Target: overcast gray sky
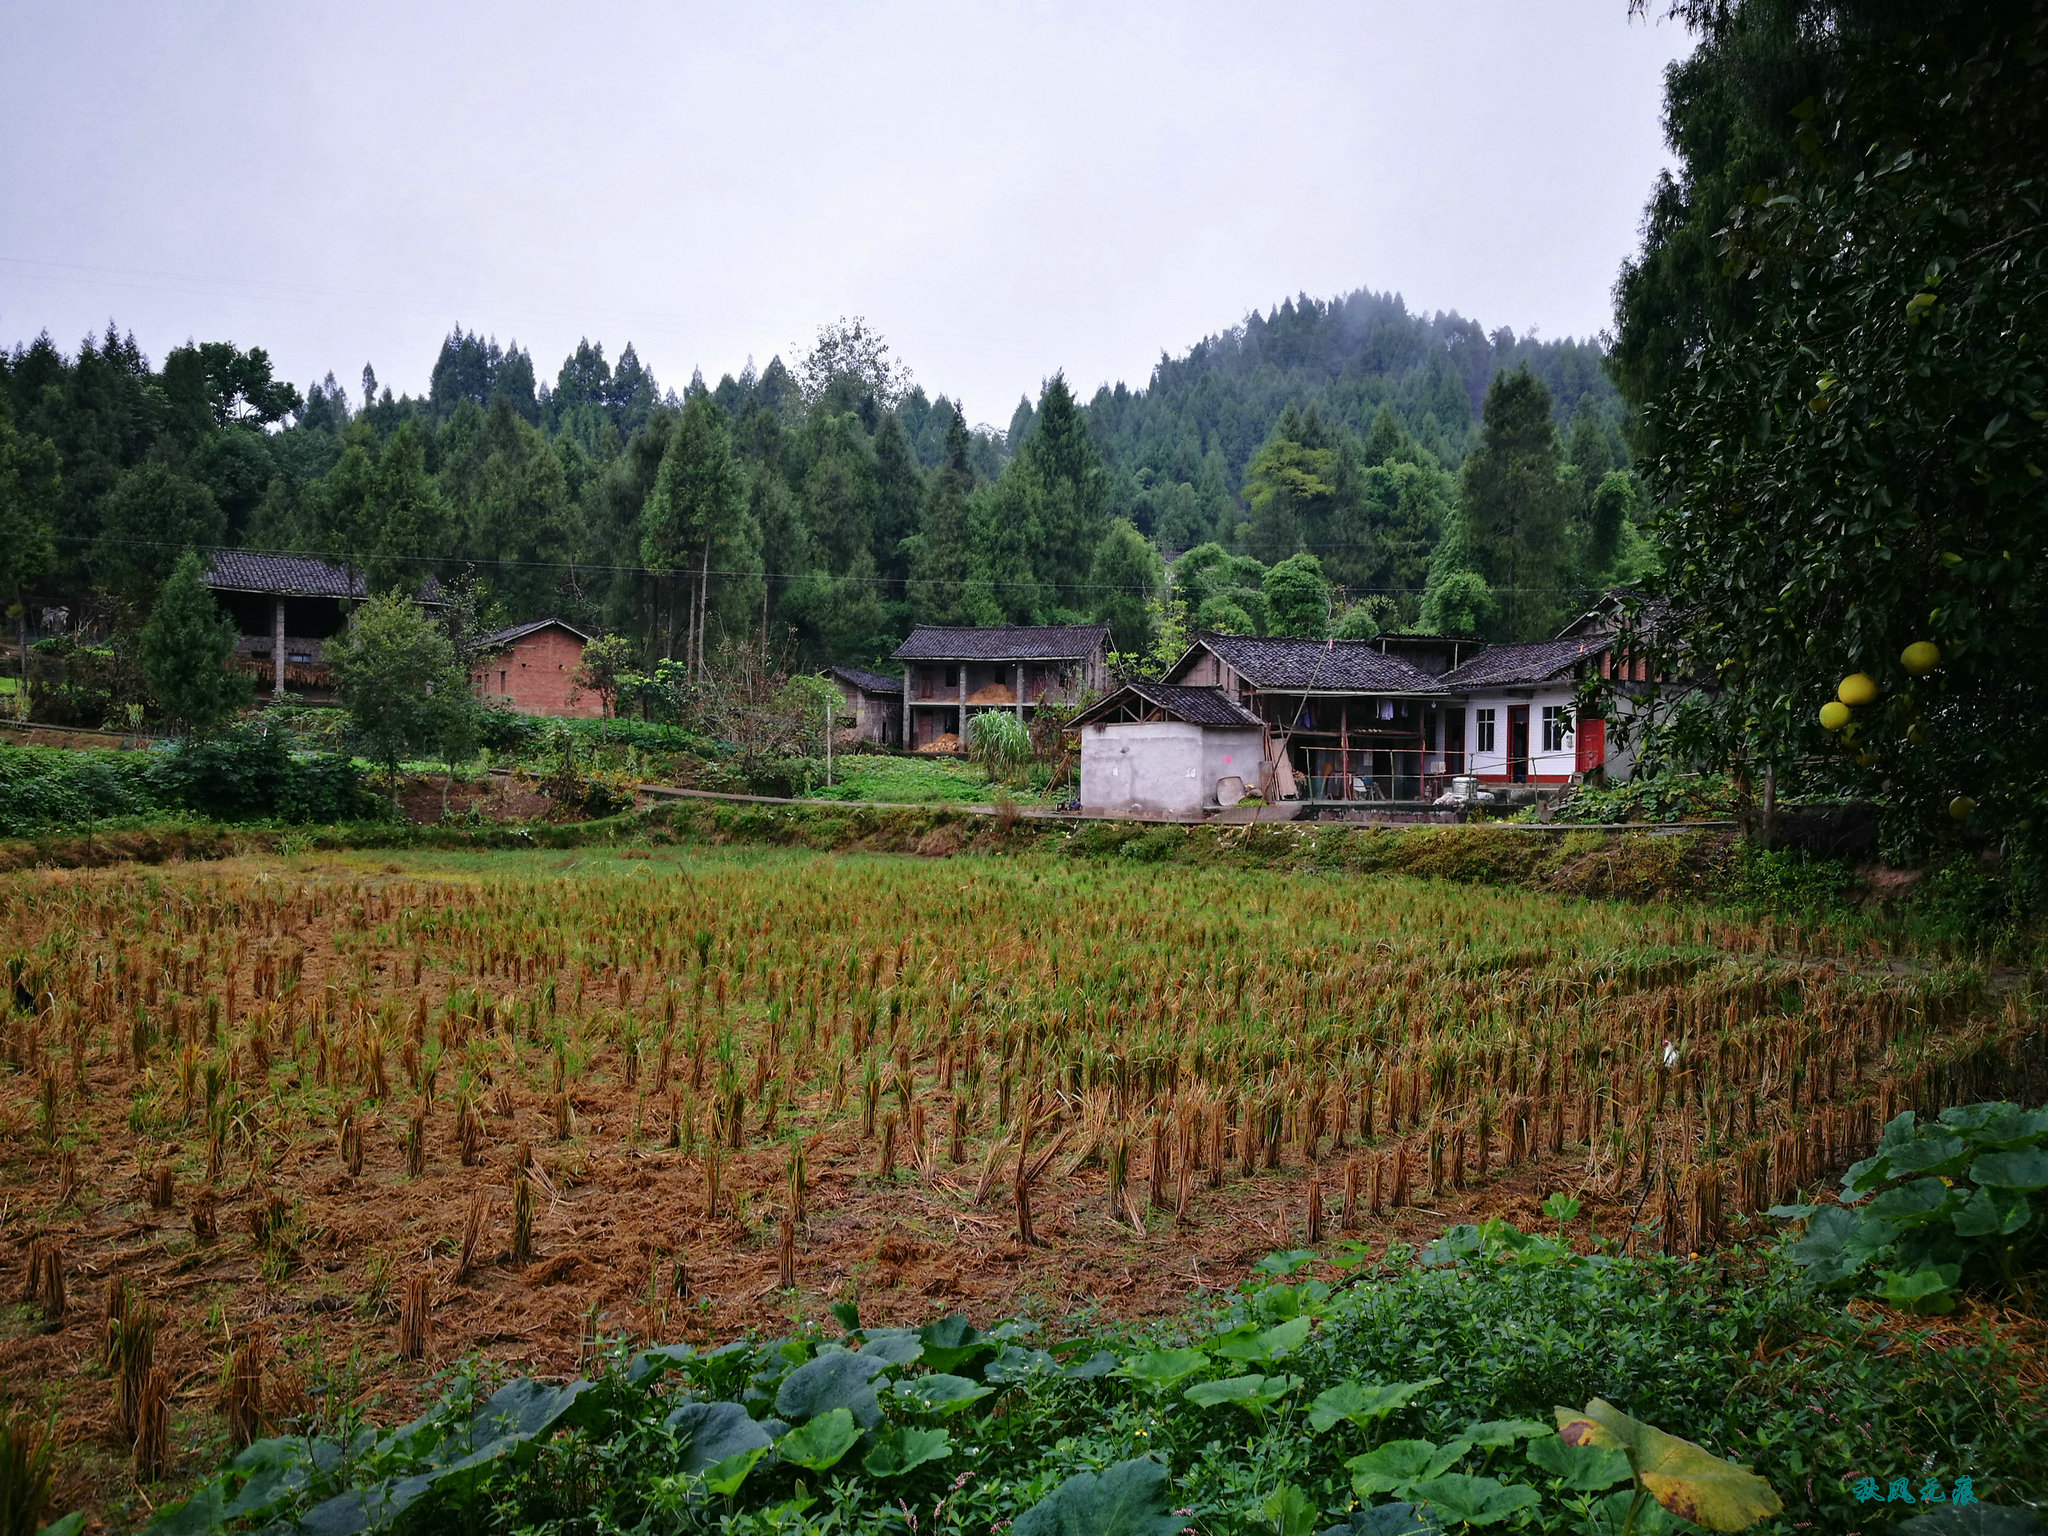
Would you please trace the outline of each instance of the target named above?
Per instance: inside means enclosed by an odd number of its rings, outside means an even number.
[[[0,24],[0,344],[48,330],[67,349],[112,317],[156,359],[187,337],[262,346],[301,388],[331,369],[354,396],[366,360],[397,390],[422,391],[440,338],[455,323],[528,346],[547,381],[579,336],[637,348],[666,386],[800,350],[824,319],[864,313],[925,385],[997,424],[1055,368],[1085,394],[1104,381],[1142,386],[1154,361],[1291,294],[1395,289],[1417,310],[1455,309],[1492,327],[1586,336],[1609,325],[1611,286],[1665,152],[1658,128],[1662,69],[1689,45],[1677,24],[1628,19],[1625,0],[1375,0],[1347,5],[621,4],[111,4],[13,2]]]

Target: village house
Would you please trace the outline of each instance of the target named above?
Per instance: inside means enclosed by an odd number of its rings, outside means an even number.
[[[1548,641],[1503,646],[1457,637],[1390,634],[1366,641],[1204,635],[1194,641],[1158,684],[1129,682],[1076,718],[1082,737],[1082,808],[1129,814],[1187,814],[1231,804],[1246,790],[1273,802],[1339,806],[1436,801],[1461,778],[1498,786],[1560,786],[1595,774],[1626,775],[1629,756],[1609,751],[1605,721],[1581,717],[1579,694],[1589,675],[1613,673],[1611,611],[1596,609]]]
[[[324,658],[323,645],[345,627],[347,605],[366,596],[362,576],[339,565],[312,557],[223,550],[212,555],[205,578],[220,605],[237,626],[240,635],[234,653],[234,664],[269,684],[273,698],[295,697],[307,702],[324,702],[332,699],[332,677]],[[439,587],[430,579],[421,592],[421,601],[432,604],[439,600]]]
[[[603,699],[595,692],[581,688],[577,680],[589,634],[557,618],[548,617],[505,628],[481,641],[471,669],[472,690],[482,699],[519,713],[555,717],[597,718],[603,714]]]
[[[845,713],[854,719],[852,736],[882,746],[893,747],[902,745],[903,679],[852,667],[832,666],[822,674],[840,690]]]
[[[1219,688],[1133,680],[1122,685],[1078,715],[1073,723],[1080,735],[1083,808],[1135,817],[1192,815],[1216,806],[1233,804],[1260,785],[1265,765],[1266,728],[1261,718],[1227,698]]]
[[[904,664],[903,699],[904,745],[912,749],[944,749],[964,742],[970,716],[988,709],[1010,709],[1027,724],[1041,701],[1070,701],[1108,686],[1109,627],[1099,625],[959,627],[918,625],[892,655]]]

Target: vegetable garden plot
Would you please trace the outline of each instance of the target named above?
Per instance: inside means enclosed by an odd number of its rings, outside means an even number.
[[[340,1385],[414,1387],[464,1351],[542,1372],[572,1370],[603,1333],[699,1341],[777,1323],[858,1291],[865,1315],[909,1323],[946,1311],[1168,1311],[1280,1246],[1413,1242],[1490,1213],[1537,1225],[1546,1193],[1571,1193],[1607,1240],[1688,1252],[1868,1150],[1895,1110],[2017,1095],[2039,1023],[2018,993],[1995,998],[1967,971],[1867,971],[1796,928],[1467,887],[1077,864],[716,853],[615,860],[556,875],[531,856],[316,868],[253,862],[190,872],[17,875],[0,886],[0,960],[10,971],[0,1095],[8,1278],[29,1300],[0,1369],[11,1393],[60,1408],[72,1435],[126,1461],[152,1412],[183,1427],[150,1453],[176,1465],[221,1411],[238,1437],[330,1404]]]

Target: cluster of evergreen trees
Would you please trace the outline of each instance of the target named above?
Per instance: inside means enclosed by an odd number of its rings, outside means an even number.
[[[862,321],[827,326],[804,359],[665,392],[629,345],[614,362],[586,341],[543,383],[527,351],[456,329],[444,342],[425,397],[395,396],[365,367],[356,399],[330,375],[304,393],[275,378],[265,352],[216,342],[174,349],[157,369],[113,326],[68,357],[45,336],[0,359],[0,586],[21,607],[60,605],[132,630],[183,551],[223,546],[318,553],[362,569],[375,591],[473,572],[507,620],[555,613],[627,636],[649,657],[700,658],[723,638],[760,638],[800,662],[883,658],[913,623],[1110,621],[1120,649],[1145,652],[1195,627],[1303,633],[1417,624],[1536,635],[1596,589],[1643,566],[1619,404],[1595,347],[1485,333],[1457,316],[1414,317],[1394,297],[1361,293],[1330,303],[1295,300],[1159,364],[1145,390],[1103,389],[1084,405],[1057,374],[999,430],[970,427],[955,401],[925,396]]]

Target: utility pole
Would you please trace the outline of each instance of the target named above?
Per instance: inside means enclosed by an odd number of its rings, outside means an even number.
[[[829,699],[825,705],[825,784],[828,789],[832,784],[832,744],[834,707]]]

